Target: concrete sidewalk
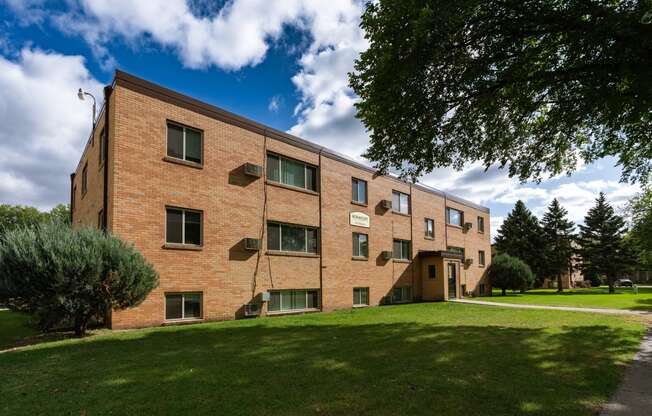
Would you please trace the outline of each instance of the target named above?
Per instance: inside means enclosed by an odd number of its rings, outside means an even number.
[[[652,414],[652,328],[651,326],[643,340],[639,351],[626,371],[624,379],[620,386],[607,405],[603,409],[601,416],[648,416]]]
[[[580,312],[586,312],[608,314],[633,315],[648,315],[652,316],[652,313],[647,311],[639,311],[623,309],[593,308],[568,307],[560,306],[549,306],[525,304],[514,304],[484,301],[465,299],[455,299],[450,302],[482,305],[498,307],[502,307],[524,309],[541,309]]]

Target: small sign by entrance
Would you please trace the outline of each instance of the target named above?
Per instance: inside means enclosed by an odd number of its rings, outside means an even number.
[[[370,218],[368,215],[361,212],[351,212],[350,215],[350,224],[356,226],[368,228],[370,227]]]

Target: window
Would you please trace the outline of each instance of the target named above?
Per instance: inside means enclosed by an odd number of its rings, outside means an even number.
[[[367,182],[363,180],[355,178],[352,178],[352,201],[358,203],[363,204],[367,204]]]
[[[479,266],[485,266],[485,252],[482,250],[481,249],[478,253],[478,262]]]
[[[484,217],[478,216],[477,219],[477,226],[478,232],[483,233],[484,233]]]
[[[98,213],[98,228],[101,229],[103,228],[103,210],[100,210]]]
[[[485,294],[485,285],[484,283],[480,283],[479,286],[479,295],[482,296]]]
[[[272,154],[268,154],[267,159],[267,179],[271,181],[278,182],[283,184],[315,191],[317,190],[316,182],[317,178],[316,167],[310,166],[302,162],[289,159]]]
[[[82,195],[85,195],[88,189],[88,178],[87,173],[88,163],[86,163],[83,169],[82,174]]]
[[[428,278],[433,279],[437,278],[436,277],[436,265],[428,265],[428,269],[427,267],[428,273]]]
[[[166,208],[166,243],[193,245],[202,245],[202,212],[175,208]]]
[[[401,302],[410,301],[411,299],[411,287],[396,287],[393,289],[392,296],[392,301],[395,302]]]
[[[392,196],[392,207],[393,211],[408,215],[410,212],[409,195],[397,191],[393,191]]]
[[[105,154],[106,150],[105,141],[105,130],[103,127],[102,129],[99,136],[99,165],[103,165],[102,164],[105,160]]]
[[[434,238],[434,220],[427,218],[424,221],[425,234],[425,238],[430,238],[430,239]]]
[[[171,123],[167,123],[167,156],[174,158],[196,163],[201,165],[202,161],[202,132],[191,128],[178,125]]]
[[[360,233],[353,233],[352,242],[353,242],[352,253],[353,257],[368,258],[368,235]]]
[[[446,216],[447,224],[455,225],[461,227],[463,224],[463,212],[459,210],[452,208],[446,208]]]
[[[177,294],[165,294],[165,320],[197,319],[201,318],[202,293],[179,293]]]
[[[268,304],[268,312],[279,312],[316,309],[319,307],[319,293],[317,289],[299,290],[278,290],[270,291],[270,300]]]
[[[393,255],[394,259],[406,260],[410,260],[410,241],[406,240],[394,239],[393,248]]]
[[[369,305],[369,288],[354,288],[353,291],[353,306],[365,306]]]
[[[267,229],[268,233],[267,248],[269,250],[292,252],[317,253],[317,229],[315,228],[298,225],[282,224],[278,223],[268,222]]]

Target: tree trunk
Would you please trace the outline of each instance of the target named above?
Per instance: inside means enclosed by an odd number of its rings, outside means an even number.
[[[502,288],[502,296],[505,296],[506,294],[506,289],[504,288]]]
[[[558,288],[557,292],[563,292],[562,275],[561,273],[558,273],[557,278],[557,282]]]
[[[609,289],[609,294],[613,294],[615,293],[614,280],[613,276],[609,276],[607,277]]]
[[[82,315],[78,315],[75,319],[74,329],[75,335],[79,337],[83,337],[86,335],[86,331],[89,318],[86,316]]]

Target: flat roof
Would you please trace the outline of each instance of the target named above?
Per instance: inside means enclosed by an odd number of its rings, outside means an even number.
[[[289,144],[330,158],[371,173],[389,178],[412,186],[423,191],[441,196],[453,201],[481,211],[489,213],[489,208],[450,194],[418,182],[411,183],[391,175],[381,175],[377,169],[357,161],[343,154],[290,134],[273,128],[207,103],[138,77],[120,70],[116,70],[114,78],[113,85],[119,85],[137,92],[153,97],[207,116]]]

